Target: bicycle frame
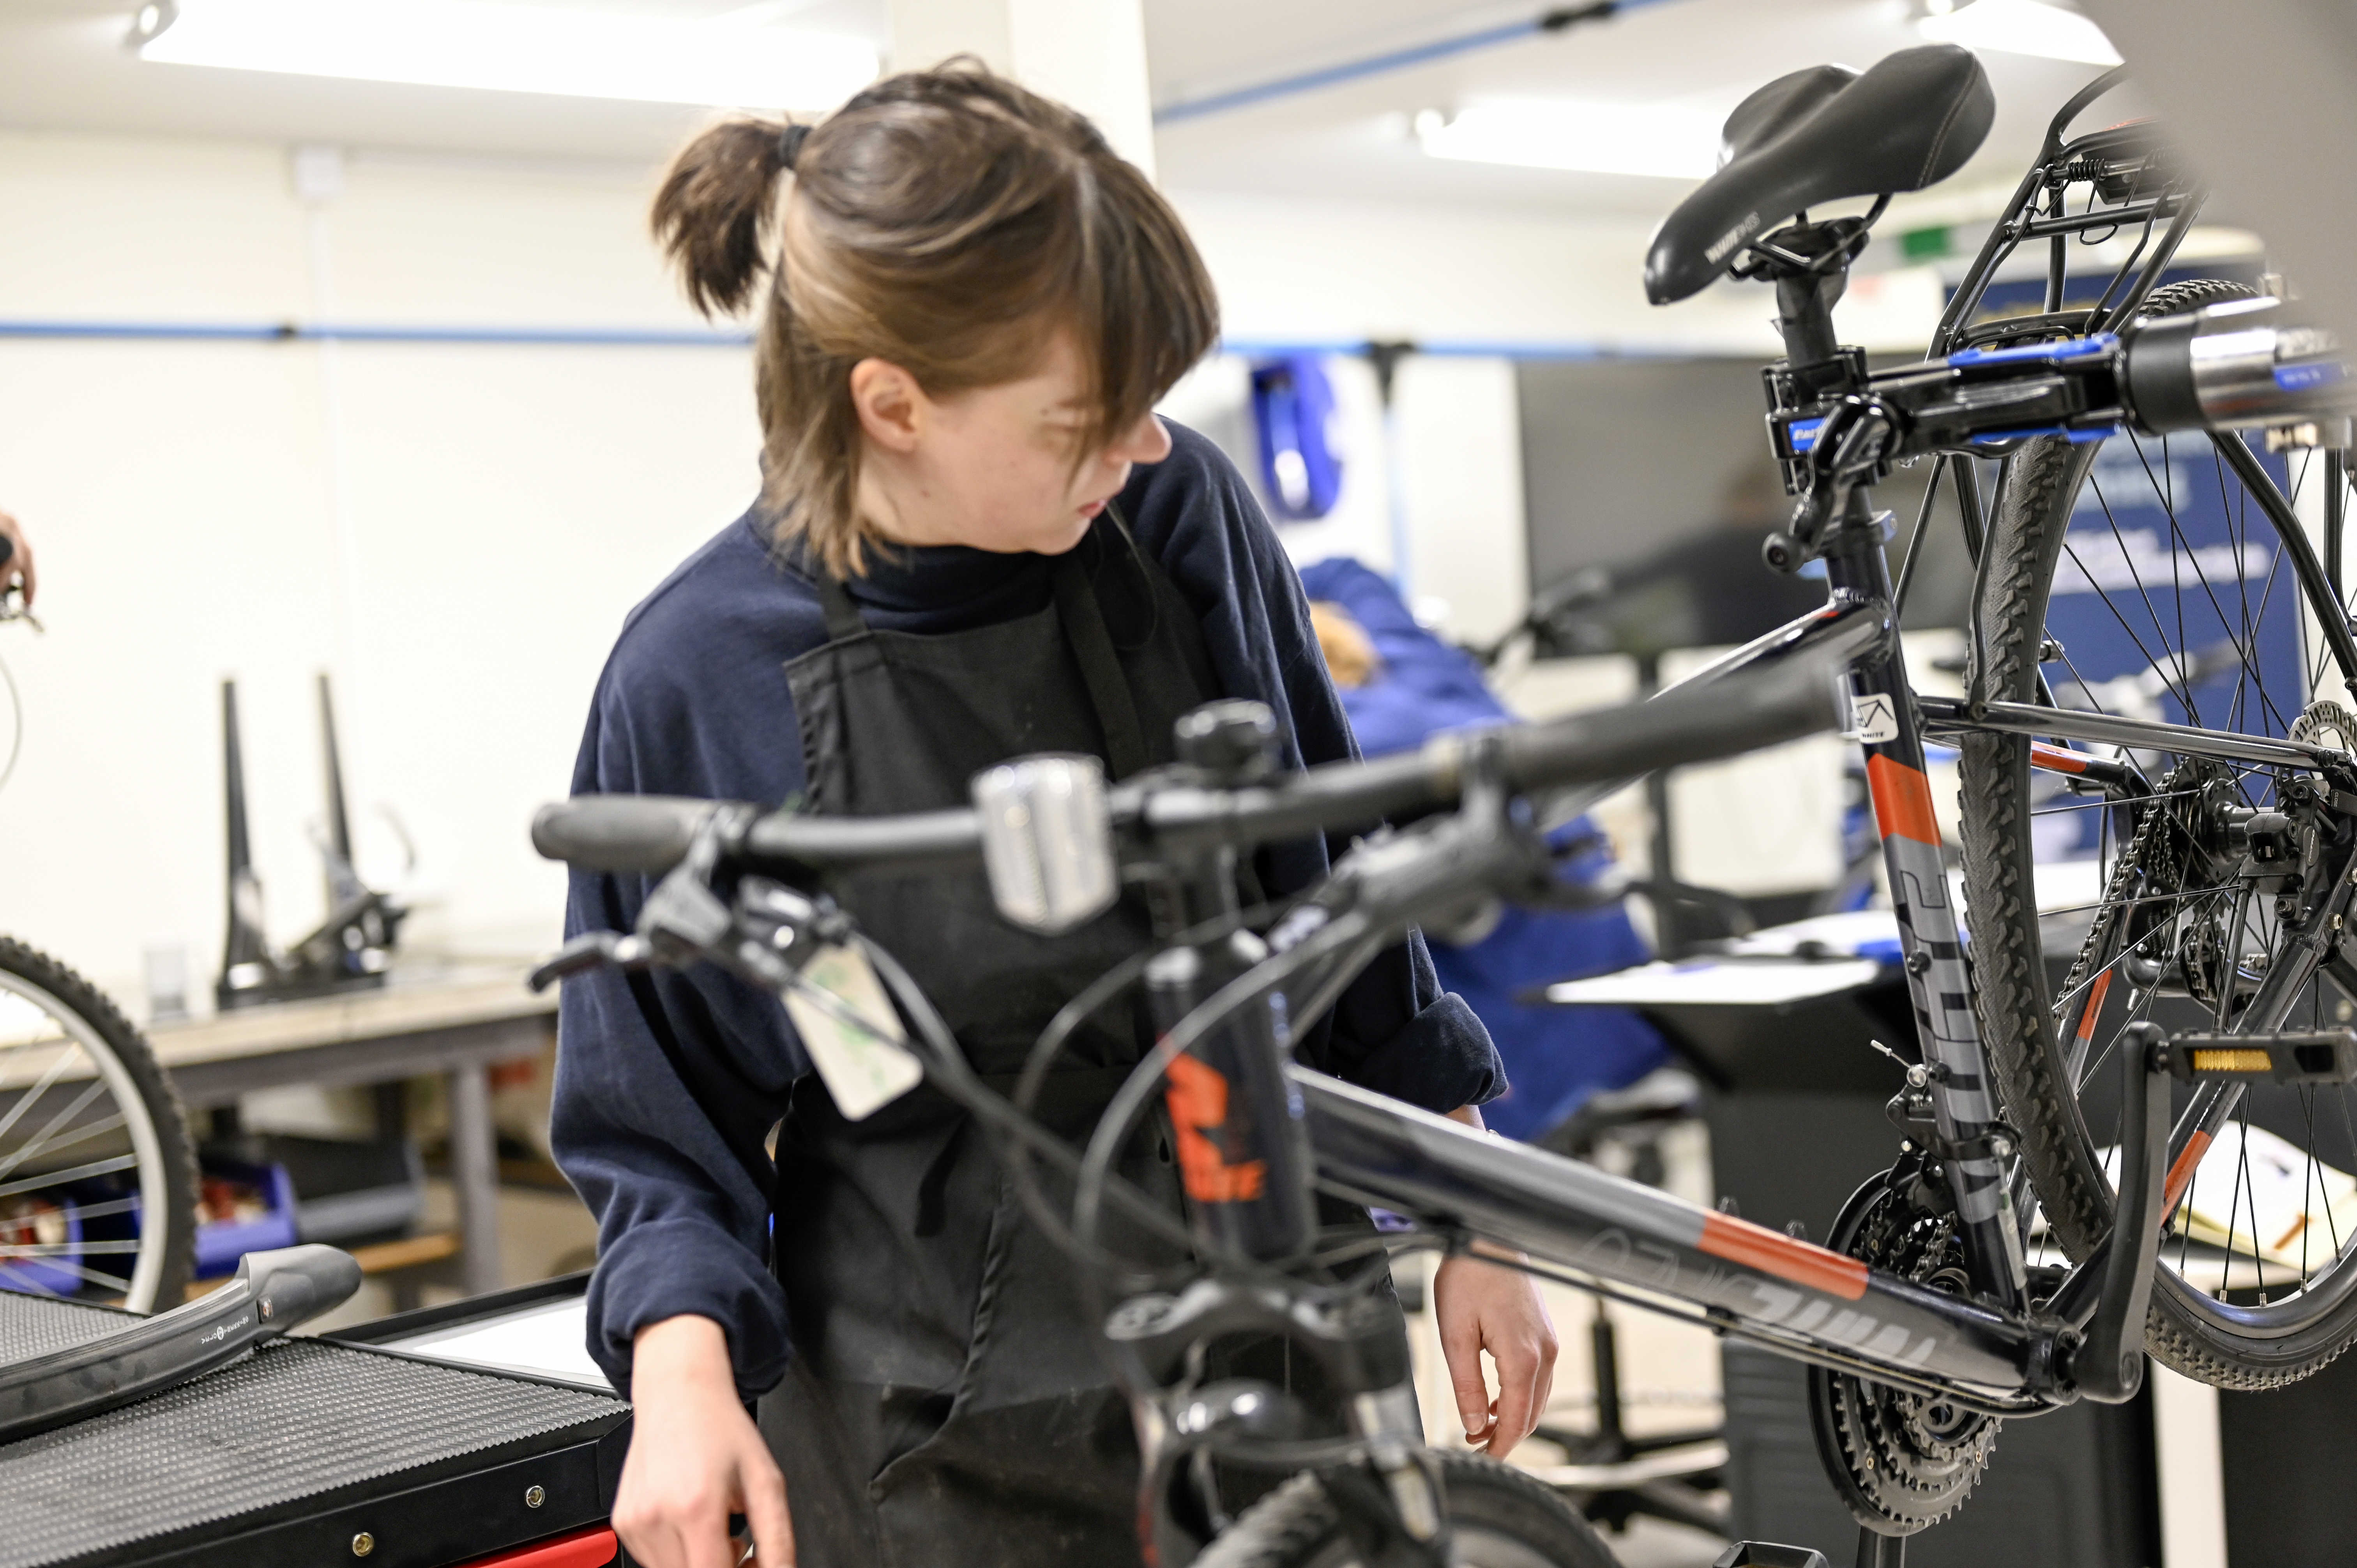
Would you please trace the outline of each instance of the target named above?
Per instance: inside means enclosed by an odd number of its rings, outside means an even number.
[[[1886,530],[1864,482],[1845,485],[1821,534],[1805,542],[1827,575],[1828,604],[1722,659],[1681,684],[1714,682],[1781,660],[1834,653],[1846,670],[1851,716],[1875,810],[1934,1124],[1926,1143],[1953,1203],[1972,1293],[1968,1300],[1925,1288],[1845,1255],[1527,1147],[1505,1144],[1301,1068],[1285,1068],[1286,1093],[1245,1084],[1239,1112],[1210,1126],[1228,1169],[1260,1161],[1263,1136],[1307,1141],[1323,1190],[1523,1252],[1590,1287],[1697,1320],[1792,1357],[1995,1414],[2025,1414],[2086,1397],[2116,1402],[2136,1391],[2142,1363],[2118,1347],[2138,1347],[2158,1226],[2241,1090],[2240,1079],[2206,1081],[2168,1140],[2148,1139],[2152,1181],[2130,1184],[2123,1215],[2146,1231],[2123,1268],[2102,1248],[2039,1307],[2030,1303],[2009,1131],[2000,1122],[1930,787],[1924,736],[1983,732],[2198,755],[2253,768],[2340,768],[2345,757],[2298,742],[2033,704],[1919,697],[1906,676],[1884,547]],[[2125,220],[2169,221],[2168,232],[2125,263],[2093,312],[2061,314],[2061,240],[2095,220],[2035,215],[2040,180],[2110,132],[2065,145],[2068,122],[2118,79],[2116,72],[2078,95],[2055,120],[2040,159],[2015,199],[2020,220],[1998,226],[1939,329],[1951,343],[2003,256],[2028,238],[2056,241],[2044,329],[2083,332],[2126,322],[2154,285],[2200,205],[2197,194],[2173,188],[2133,205]],[[1799,474],[1808,448],[1783,440],[1794,421],[1870,392],[1862,354],[1835,348],[1829,288],[1816,269],[1775,272],[1789,359],[1770,373],[1780,452]],[[2221,442],[2270,513],[2344,677],[2357,675],[2357,658],[2324,567],[2234,435]],[[2297,946],[2302,960],[2272,972],[2244,1027],[2273,1028],[2331,950],[2318,934],[2352,901],[2347,865]],[[2105,766],[2083,751],[2033,744],[2031,766],[2074,773]],[[1549,820],[1565,820],[1620,786],[1566,790],[1544,802]],[[1273,1033],[1256,1044],[1231,1040],[1222,1056],[1283,1055]],[[1981,546],[1976,489],[1963,503],[1974,553]],[[1170,1101],[1182,1126],[1205,1102],[1182,1092]],[[2072,1367],[2089,1326],[2095,1360]],[[1824,227],[1829,248],[1847,241],[1837,224]]]

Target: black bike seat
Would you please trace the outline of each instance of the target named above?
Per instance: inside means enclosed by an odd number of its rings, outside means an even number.
[[[1829,201],[1924,188],[1952,175],[1977,150],[1994,121],[1994,94],[1985,70],[1971,51],[1953,45],[1929,45],[1894,52],[1860,75],[1836,65],[1814,68],[1779,78],[1745,99],[1726,122],[1721,168],[1679,205],[1657,230],[1647,258],[1644,281],[1651,303],[1663,305],[1691,296],[1726,270],[1745,241],[1803,209]]]

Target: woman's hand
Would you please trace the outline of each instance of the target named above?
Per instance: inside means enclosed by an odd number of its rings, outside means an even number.
[[[1447,1258],[1436,1271],[1431,1291],[1438,1333],[1468,1442],[1501,1459],[1537,1426],[1550,1396],[1558,1340],[1534,1277],[1519,1270],[1483,1262],[1474,1254]],[[1491,1402],[1480,1363],[1485,1349],[1496,1369],[1500,1397]],[[1477,1128],[1482,1125],[1478,1110],[1469,1105],[1451,1117]],[[1472,1251],[1512,1260],[1517,1255],[1476,1241]]]
[[[735,1568],[740,1550],[728,1540],[727,1518],[734,1511],[746,1515],[761,1568],[791,1568],[795,1556],[784,1478],[737,1394],[725,1333],[709,1318],[682,1315],[640,1328],[633,1342],[633,1432],[612,1515],[612,1524],[633,1561],[649,1568]]]

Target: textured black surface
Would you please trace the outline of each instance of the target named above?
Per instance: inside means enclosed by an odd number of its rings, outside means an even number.
[[[74,1348],[98,1338],[133,1320],[120,1314],[27,1294],[0,1291],[0,1365],[34,1359]]]
[[[628,1407],[610,1397],[448,1368],[311,1340],[274,1341],[240,1363],[140,1403],[0,1447],[0,1568],[35,1568],[284,1505],[365,1481],[614,1416]],[[41,1303],[42,1313],[13,1308],[0,1322],[0,1357],[21,1359],[36,1333],[74,1332],[84,1312],[58,1303]]]

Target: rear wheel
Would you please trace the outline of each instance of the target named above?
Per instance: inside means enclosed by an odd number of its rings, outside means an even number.
[[[2112,1227],[2125,1027],[2147,1018],[2172,1031],[2332,1027],[2357,1016],[2350,997],[2318,967],[2337,946],[2321,916],[2357,821],[2322,775],[2304,769],[2092,746],[2076,751],[2125,766],[2121,788],[2093,789],[2068,754],[2034,771],[2029,738],[1971,733],[1962,742],[1964,875],[1983,1030],[2052,1246],[2083,1259]],[[2262,495],[2244,485],[2232,436],[2148,438],[2123,433],[2098,446],[2034,440],[2006,463],[1976,592],[1974,682],[1986,699],[2088,709],[2348,749],[2357,744],[2349,695],[2316,628],[2341,608],[2309,603]],[[2192,1094],[2178,1088],[2174,1206],[2147,1331],[2151,1354],[2184,1373],[2224,1387],[2269,1388],[2312,1373],[2357,1336],[2357,1088],[2255,1085],[2236,1096],[2209,1091],[2208,1141],[2184,1137]],[[2318,452],[2258,459],[2303,514],[2323,515],[2324,488],[2347,482]],[[2248,290],[2196,283],[2156,295],[2150,311],[2179,310]]]
[[[1437,1459],[1453,1544],[1449,1562],[1459,1568],[1613,1568],[1614,1558],[1584,1518],[1548,1487],[1526,1475],[1480,1455],[1440,1454]],[[1365,1550],[1315,1473],[1306,1473],[1287,1482],[1247,1510],[1195,1561],[1197,1568],[1352,1568],[1368,1561]]]
[[[13,940],[0,938],[0,1290],[70,1296],[151,1312],[179,1305],[191,1273],[197,1199],[195,1166],[182,1111],[145,1038],[103,993],[58,961]]]

